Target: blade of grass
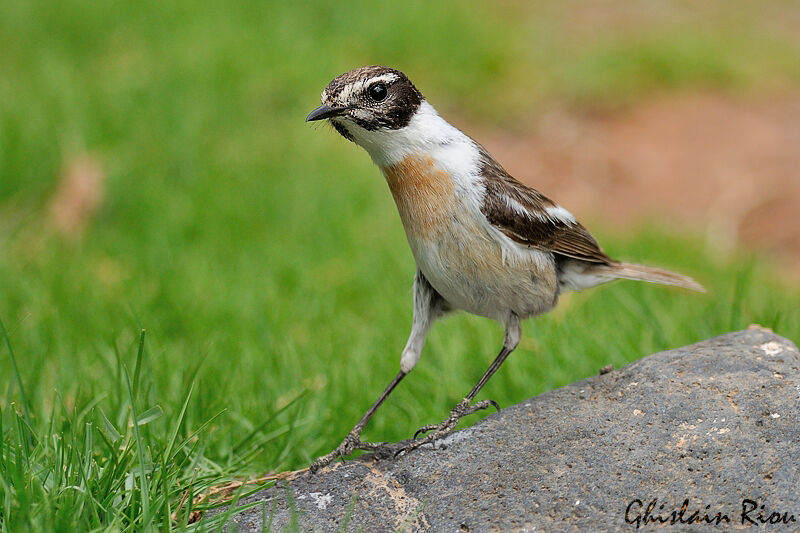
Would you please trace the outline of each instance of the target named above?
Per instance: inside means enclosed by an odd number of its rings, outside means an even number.
[[[164,455],[169,460],[173,459],[172,458],[171,454],[177,438],[178,433],[183,422],[188,405],[194,389],[195,381],[191,383],[181,410],[177,419],[175,422],[174,428],[170,436]]]
[[[142,329],[140,333],[140,337],[138,347],[137,355],[134,372],[133,381],[133,397],[138,397],[139,382],[143,359],[144,351],[146,329]]]
[[[235,453],[239,452],[256,434],[273,422],[280,414],[288,409],[293,405],[308,395],[309,390],[305,389],[285,405],[268,416],[266,420],[257,426],[244,438],[234,446],[233,451]]]
[[[129,375],[127,368],[123,368],[128,392],[130,400],[133,420],[133,428],[136,444],[140,470],[141,486],[140,484],[142,510],[143,514],[142,519],[142,530],[151,531],[152,527],[149,505],[149,490],[146,470],[144,456],[144,447],[139,429],[138,419],[135,404],[135,398]],[[140,354],[144,338],[144,330],[142,330],[140,346]]]
[[[112,441],[116,442],[121,436],[119,432],[109,420],[102,409],[100,409],[100,413],[104,423],[105,429]]]
[[[29,405],[22,380],[18,368],[14,352],[4,324],[0,317],[0,333],[3,337],[9,353],[15,380],[19,389],[22,404],[22,408],[26,423],[31,427],[31,421]]]
[[[223,409],[214,415],[198,427],[198,429],[193,432],[188,436],[179,444],[177,448],[182,448],[188,444],[194,437],[198,435],[208,427],[213,421],[224,413],[225,413],[226,409]]]
[[[148,424],[150,422],[159,418],[163,415],[163,409],[157,405],[144,412],[139,415],[138,425],[141,426]]]

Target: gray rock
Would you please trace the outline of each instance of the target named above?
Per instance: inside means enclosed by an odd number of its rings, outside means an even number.
[[[228,518],[228,529],[262,531],[262,517],[272,518],[271,530],[330,531],[392,532],[397,531],[590,531],[651,530],[656,527],[647,517],[667,521],[666,528],[677,531],[703,529],[709,520],[730,529],[760,528],[765,520],[780,521],[769,527],[782,531],[800,531],[800,374],[800,355],[793,342],[764,330],[753,329],[714,338],[691,346],[652,355],[619,369],[555,390],[494,414],[438,444],[436,449],[421,449],[396,459],[376,460],[370,456],[334,465],[313,476],[306,472],[242,500],[239,504],[264,502]],[[704,522],[686,525],[693,517]]]

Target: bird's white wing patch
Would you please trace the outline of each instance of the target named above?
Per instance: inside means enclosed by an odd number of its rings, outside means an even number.
[[[545,212],[548,217],[553,220],[562,222],[566,224],[573,224],[577,223],[576,218],[566,209],[559,205],[549,206],[545,208]]]
[[[508,208],[515,212],[517,214],[529,218],[536,216],[540,219],[542,217],[541,213],[534,213],[532,212],[516,200],[507,195],[503,194],[502,197]]]
[[[527,207],[508,195],[502,193],[502,198],[507,207],[519,215],[530,219],[535,218],[544,222],[559,222],[565,224],[573,224],[577,223],[576,218],[566,209],[561,206],[557,205],[546,206],[541,210],[534,207]]]

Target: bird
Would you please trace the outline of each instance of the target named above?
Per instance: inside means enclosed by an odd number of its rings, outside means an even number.
[[[336,76],[322,91],[321,104],[308,115],[305,122],[327,120],[342,137],[364,148],[383,175],[394,200],[416,265],[413,287],[413,316],[410,334],[400,357],[400,371],[335,450],[311,463],[312,473],[355,450],[380,451],[387,443],[362,443],[360,434],[383,402],[418,362],[429,330],[438,318],[457,310],[496,320],[505,327],[501,351],[476,384],[441,423],[423,426],[397,453],[406,453],[451,434],[462,417],[497,405],[493,400],[474,401],[476,396],[521,340],[521,321],[553,310],[562,293],[590,288],[617,279],[647,281],[703,292],[705,288],[689,277],[663,269],[618,261],[608,256],[593,237],[568,210],[512,177],[483,146],[442,118],[404,73],[386,66],[364,66]]]

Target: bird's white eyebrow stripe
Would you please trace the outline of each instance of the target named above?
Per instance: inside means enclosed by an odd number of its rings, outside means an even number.
[[[400,79],[398,75],[394,73],[389,72],[381,75],[370,78],[364,81],[364,85],[371,85],[372,83],[379,82],[392,83]]]
[[[342,101],[348,101],[356,91],[377,82],[392,83],[400,79],[400,78],[397,74],[389,72],[363,80],[359,80],[346,85],[338,95],[338,99]]]

